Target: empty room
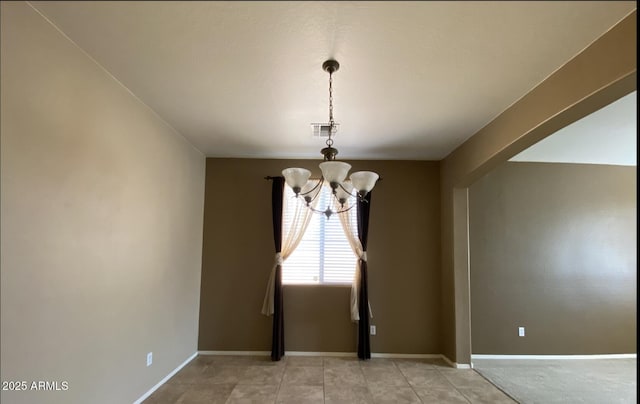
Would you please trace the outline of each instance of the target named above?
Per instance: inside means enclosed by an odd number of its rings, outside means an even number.
[[[636,1],[431,2],[246,1],[1,1],[0,42],[0,238],[1,400],[2,404],[259,403],[505,403],[636,402],[637,203],[636,198],[637,78]]]

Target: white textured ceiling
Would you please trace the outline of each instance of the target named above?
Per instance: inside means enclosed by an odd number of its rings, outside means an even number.
[[[583,118],[565,127],[515,156],[510,161],[517,161],[571,163],[597,164],[637,166],[637,91],[634,92]]]
[[[342,66],[334,77],[335,119],[341,124],[335,145],[340,151],[340,158],[441,159],[636,8],[636,2],[594,1],[471,2],[463,1],[359,2],[283,1],[229,2],[216,1],[66,2],[31,2],[32,5],[153,110],[209,157],[319,158],[324,140],[312,137],[309,124],[328,120],[328,75],[321,68],[322,61],[335,57]]]

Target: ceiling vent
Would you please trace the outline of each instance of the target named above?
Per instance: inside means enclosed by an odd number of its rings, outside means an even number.
[[[330,127],[329,123],[311,123],[312,137],[329,138],[329,133]],[[335,136],[338,130],[339,124],[334,123],[334,131],[332,136]]]

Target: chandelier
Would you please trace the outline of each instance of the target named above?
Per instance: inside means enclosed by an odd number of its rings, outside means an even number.
[[[333,214],[347,211],[356,205],[356,198],[364,202],[367,194],[372,190],[379,178],[377,173],[370,171],[360,171],[352,173],[346,181],[351,165],[345,162],[335,160],[339,150],[333,147],[333,136],[336,132],[337,127],[333,115],[333,75],[339,68],[339,63],[334,60],[326,60],[322,66],[323,70],[329,73],[329,111],[328,138],[326,142],[326,147],[321,150],[324,160],[319,166],[323,175],[318,182],[310,181],[311,172],[304,168],[287,168],[281,172],[288,186],[291,187],[296,197],[303,197],[307,207],[315,212],[322,213],[328,218]],[[335,211],[329,206],[324,209],[317,209],[311,204],[319,195],[325,181],[330,185],[334,200]]]

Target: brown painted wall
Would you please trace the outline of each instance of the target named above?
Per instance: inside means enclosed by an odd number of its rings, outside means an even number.
[[[442,353],[453,361],[460,363],[470,363],[471,334],[469,321],[468,268],[463,259],[468,246],[465,237],[456,237],[453,224],[466,220],[454,211],[454,201],[457,190],[465,188],[503,162],[549,135],[637,89],[637,17],[636,10],[597,40],[461,145],[441,162],[441,233],[442,255],[441,287],[442,301]]]
[[[292,166],[317,167],[318,160],[265,160],[208,158],[207,163],[199,341],[199,350],[270,350],[272,318],[263,316],[260,312],[274,255],[270,203],[271,184],[263,178],[267,175],[279,175],[282,169]],[[370,300],[374,317],[371,323],[377,325],[377,335],[372,337],[372,351],[396,353],[440,353],[440,308],[439,279],[440,253],[439,168],[436,162],[386,161],[349,161],[355,170],[369,169],[379,172],[383,178],[373,192],[368,252]],[[349,317],[350,286],[292,286],[285,286],[285,338],[287,351],[355,352],[357,330]]]
[[[470,222],[472,347],[474,354],[603,354],[636,352],[636,206],[636,167],[574,164],[532,163],[505,163],[469,187]],[[517,326],[525,326],[526,337],[518,337]]]

